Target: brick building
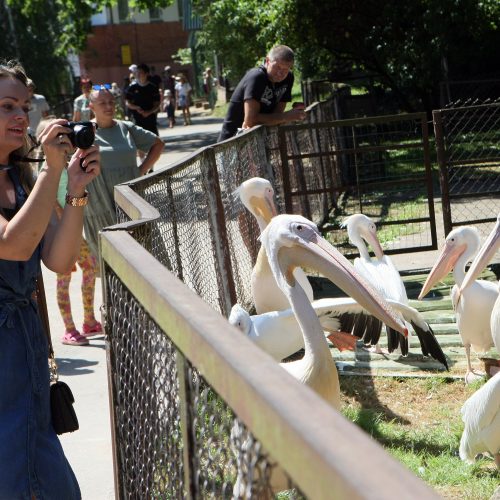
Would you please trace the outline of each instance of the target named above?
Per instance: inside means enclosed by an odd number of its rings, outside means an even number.
[[[193,78],[191,68],[183,67],[176,64],[172,58],[179,48],[187,48],[189,33],[184,31],[181,18],[182,2],[175,1],[170,7],[149,9],[141,12],[133,11],[129,6],[127,0],[118,0],[117,4],[106,8],[100,13],[91,17],[92,33],[88,36],[86,49],[79,57],[80,74],[89,76],[96,83],[107,83],[116,82],[121,87],[123,83],[123,79],[128,76],[128,66],[133,63],[145,63],[154,67],[159,75],[166,65],[170,65],[175,73],[181,70],[187,73],[189,79]]]

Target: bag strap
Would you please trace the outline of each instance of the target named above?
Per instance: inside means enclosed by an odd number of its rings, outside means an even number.
[[[42,273],[40,273],[37,278],[36,283],[36,296],[38,307],[39,314],[43,327],[48,343],[50,356],[54,355],[51,337],[46,297]]]
[[[43,276],[40,271],[36,281],[36,297],[40,319],[47,339],[49,351],[49,367],[51,383],[57,382],[58,378],[57,366],[54,353],[51,337],[49,320]]]

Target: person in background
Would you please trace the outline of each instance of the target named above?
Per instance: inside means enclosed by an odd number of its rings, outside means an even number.
[[[159,91],[160,99],[160,103],[159,110],[162,110],[163,108],[164,89],[162,77],[160,75],[156,74],[155,67],[151,65],[150,69],[150,73],[148,78],[150,82],[157,86],[157,87]]]
[[[40,124],[41,119],[47,117],[50,109],[45,97],[42,95],[34,93],[36,87],[34,83],[31,79],[28,79],[28,90],[30,97],[29,126],[30,134],[35,135],[39,122]]]
[[[131,81],[129,77],[124,77],[124,80],[121,93],[121,101],[122,107],[124,111],[124,119],[127,120],[131,119],[131,111],[128,107],[126,103],[126,94],[130,85]]]
[[[163,74],[163,82],[164,94],[165,96],[165,91],[169,90],[170,92],[171,98],[173,101],[174,110],[173,125],[175,125],[175,114],[176,104],[175,99],[176,91],[175,89],[176,81],[173,75],[172,76],[172,71],[170,66],[165,66]]]
[[[306,116],[303,107],[297,107],[285,112],[286,103],[291,101],[291,92],[294,81],[292,70],[294,59],[294,52],[286,45],[277,45],[270,50],[263,65],[249,70],[236,87],[231,97],[228,109],[218,141],[225,140],[237,134],[239,128],[250,128],[258,124],[269,125],[277,125],[290,122],[303,120]]]
[[[80,85],[82,94],[75,99],[74,102],[73,121],[89,121],[92,116],[91,111],[89,106],[90,100],[89,96],[92,89],[92,81],[87,78],[81,78]]]
[[[131,64],[128,69],[129,71],[129,79],[130,83],[136,81],[137,77],[137,71],[138,65],[136,64]]]
[[[85,237],[94,256],[98,257],[98,234],[101,229],[116,223],[116,212],[114,198],[114,185],[134,179],[152,170],[164,148],[164,142],[155,134],[129,122],[115,119],[115,99],[112,93],[103,85],[100,90],[94,90],[91,94],[91,107],[94,113],[97,126],[95,143],[100,146],[102,171],[100,176],[88,186],[90,202],[85,213],[84,221]],[[143,151],[145,155],[141,165],[137,165],[137,150]]]
[[[175,100],[172,95],[171,91],[167,89],[164,91],[163,110],[167,115],[168,120],[169,124],[169,128],[173,128],[175,123]]]
[[[213,77],[211,68],[207,67],[203,75],[203,88],[205,95],[205,97],[209,104],[210,109],[214,109],[217,98],[217,86],[216,79]]]
[[[170,90],[172,95],[176,94],[175,93],[175,88],[176,82],[175,78],[172,74],[172,71],[170,66],[165,66],[164,70],[163,83],[164,90]]]
[[[149,80],[150,81],[158,87],[158,89],[163,90],[163,82],[161,76],[156,73],[155,66],[151,66],[148,78]]]
[[[157,114],[160,104],[160,96],[158,87],[148,80],[149,72],[149,67],[145,64],[140,64],[137,68],[137,81],[132,83],[129,87],[126,93],[126,103],[128,107],[132,112],[133,117],[135,124],[158,135],[157,120]]]
[[[88,338],[97,335],[102,335],[102,325],[95,319],[94,310],[95,282],[98,264],[96,258],[92,255],[84,238],[82,238],[79,254],[76,262],[82,271],[82,279],[81,290],[84,316],[84,320],[81,332],[76,328],[73,318],[69,290],[72,274],[76,269],[75,265],[71,271],[64,273],[57,273],[56,292],[58,306],[65,328],[62,340],[62,344],[80,346],[89,344]],[[62,218],[66,202],[65,197],[68,187],[68,171],[62,170],[56,198],[55,213],[58,219]],[[36,134],[38,140],[44,130],[57,117],[50,115],[40,122]]]
[[[0,358],[0,499],[52,499],[81,500],[81,493],[75,476],[67,460],[52,423],[50,409],[50,381],[48,361],[49,352],[47,339],[34,296],[37,279],[41,272],[41,261],[51,271],[63,273],[72,268],[80,249],[84,206],[89,201],[85,186],[98,176],[100,168],[98,147],[93,146],[86,150],[74,149],[68,136],[71,131],[65,119],[53,120],[39,136],[46,160],[35,182],[31,165],[25,158],[30,146],[27,133],[30,102],[26,73],[17,62],[0,62],[0,163],[3,167],[0,172],[0,314],[3,319],[0,323],[0,337],[2,341]],[[60,221],[54,215],[54,207],[60,176],[65,168],[68,174],[66,204]]]
[[[176,99],[177,109],[182,110],[184,122],[184,125],[190,125],[191,123],[190,109],[191,99],[191,94],[192,88],[187,79],[183,73],[179,74],[175,88],[176,92]]]
[[[125,110],[124,112],[123,105],[122,92],[117,83],[113,82],[111,85],[111,89],[110,90],[114,97],[115,97],[116,109],[116,117],[119,119],[124,119],[125,115]]]

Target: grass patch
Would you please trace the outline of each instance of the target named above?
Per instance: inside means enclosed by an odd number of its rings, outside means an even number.
[[[500,476],[492,459],[484,458],[479,460],[472,466],[461,461],[458,455],[458,449],[463,426],[460,414],[460,408],[467,398],[476,390],[478,386],[465,386],[463,382],[439,377],[426,378],[340,377],[343,396],[343,414],[379,442],[389,453],[437,491],[441,495],[448,499],[489,500],[498,484]]]

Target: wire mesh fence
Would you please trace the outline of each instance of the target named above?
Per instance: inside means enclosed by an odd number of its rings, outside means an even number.
[[[496,102],[500,100],[500,79],[485,79],[483,80],[449,81],[440,82],[440,104],[442,108],[451,108],[471,106]]]
[[[280,128],[281,155],[284,175],[285,207],[288,212],[301,213],[314,220],[321,221],[322,229],[336,246],[347,254],[352,253],[342,221],[351,214],[362,212],[372,217],[379,227],[379,236],[389,253],[436,249],[436,237],[428,133],[425,113],[312,123],[305,125],[285,126]]]
[[[500,207],[500,103],[450,109],[437,110],[433,112],[435,133],[441,184],[443,213],[446,235],[455,227],[466,224],[474,224],[484,238],[489,232],[488,223],[496,220]]]
[[[273,472],[277,467],[275,461],[271,460],[258,441],[192,364],[186,361],[167,335],[153,320],[136,298],[111,269],[106,268],[107,306],[106,310],[112,356],[114,405],[114,427],[118,445],[117,454],[120,482],[120,498],[184,498],[188,490],[193,498],[263,498],[271,493]],[[287,478],[283,489],[294,489],[295,498],[300,498],[292,481]],[[187,472],[184,465],[184,454],[189,449]],[[182,406],[185,412],[185,421],[181,424]]]

